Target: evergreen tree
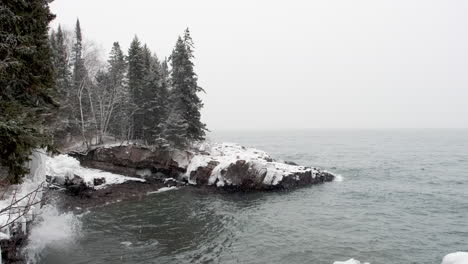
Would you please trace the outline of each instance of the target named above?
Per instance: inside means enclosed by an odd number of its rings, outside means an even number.
[[[201,122],[200,117],[201,117],[200,110],[203,105],[196,92],[204,91],[197,85],[197,76],[194,71],[193,56],[193,43],[188,29],[184,33],[184,38],[179,37],[171,56],[172,70],[171,74],[172,88],[170,98],[172,110],[166,128],[165,136],[168,136],[169,131],[182,130],[176,133],[180,138],[175,139],[174,144],[180,146],[194,141],[205,140],[206,125]],[[180,118],[179,121],[174,119]]]
[[[77,20],[75,30],[75,41],[72,52],[73,52],[73,58],[72,56],[73,66],[73,85],[77,90],[81,86],[86,77],[86,70],[83,57],[82,54],[83,51],[82,36],[81,28],[79,20]]]
[[[157,85],[157,80],[155,83],[153,79],[157,78],[153,68],[153,59],[151,55],[151,52],[146,43],[143,47],[142,52],[144,68],[143,76],[144,76],[142,85],[140,93],[141,93],[141,100],[140,106],[138,112],[141,117],[140,121],[141,129],[141,133],[140,138],[147,142],[151,140],[151,134],[150,132],[152,124],[152,114],[153,114],[151,102],[153,96],[152,91],[154,89],[154,85]]]
[[[48,24],[54,17],[50,12],[48,5],[50,1],[46,0],[31,0],[27,1],[0,1],[0,119],[0,165],[8,168],[11,182],[16,183],[21,181],[21,177],[29,171],[24,167],[33,149],[51,143],[45,125],[53,114],[57,105],[52,97],[54,84],[54,74],[51,56],[52,56],[48,36]]]
[[[167,58],[165,58],[163,62],[161,64],[162,83],[162,84],[166,90],[167,91],[171,90],[170,89],[170,72],[167,60]]]
[[[127,136],[128,128],[130,120],[129,115],[130,115],[128,105],[128,98],[129,94],[125,79],[125,75],[127,70],[127,66],[123,52],[118,42],[114,42],[108,61],[109,66],[108,71],[110,84],[112,88],[113,96],[112,94],[114,108],[109,110],[110,111],[110,115],[107,120],[107,125],[110,132],[122,138],[126,138]]]
[[[146,71],[145,60],[145,54],[140,42],[136,36],[131,43],[128,53],[128,82],[129,90],[131,97],[131,106],[132,118],[131,125],[133,128],[133,134],[132,138],[137,139],[142,139],[143,131],[143,122],[144,116],[142,112],[144,101],[142,92],[144,84],[144,80]]]
[[[58,98],[60,105],[60,109],[58,118],[58,122],[55,135],[58,137],[64,137],[64,133],[71,132],[74,123],[76,123],[73,114],[73,107],[72,103],[75,98],[71,98],[72,93],[71,78],[72,77],[69,65],[69,56],[65,41],[64,34],[60,25],[55,33],[54,31],[51,36],[51,44],[53,52],[53,59],[55,71],[56,82],[56,86],[58,94]]]
[[[55,52],[54,53],[55,57],[54,64],[56,72],[56,84],[59,91],[61,95],[64,99],[68,99],[70,95],[70,90],[71,74],[69,66],[69,56],[65,42],[64,35],[60,25],[56,33],[56,40],[54,48]]]
[[[186,132],[188,127],[188,125],[184,118],[183,114],[183,110],[180,104],[176,103],[175,105],[172,105],[170,112],[166,121],[165,126],[163,132],[163,139],[169,143],[172,147],[181,148],[186,147],[189,143]]]
[[[167,85],[165,85],[163,69],[156,55],[151,58],[151,63],[145,81],[144,92],[146,100],[144,111],[145,113],[144,126],[145,130],[144,137],[145,141],[151,144],[155,144],[156,140],[162,137],[162,132],[164,123],[167,118],[167,102],[168,96]]]
[[[114,42],[109,57],[108,61],[109,65],[109,72],[111,76],[113,83],[113,85],[119,86],[123,86],[124,82],[126,67],[125,57],[122,50],[121,49],[119,42]]]
[[[77,19],[75,30],[75,36],[71,59],[72,59],[73,70],[72,77],[72,87],[73,92],[71,108],[74,112],[73,115],[77,125],[75,126],[80,128],[81,134],[86,144],[88,144],[87,134],[94,120],[95,122],[95,116],[93,116],[92,105],[92,97],[90,93],[93,85],[88,79],[88,75],[83,56],[83,50],[82,33],[80,23],[81,22]]]
[[[50,33],[49,39],[50,47],[51,47],[52,61],[52,62],[55,67],[55,61],[56,53],[55,55],[56,47],[56,35],[55,30],[52,29]]]
[[[143,47],[142,51],[143,53],[144,72],[145,76],[150,70],[152,66],[153,58],[151,52],[151,51],[146,44]]]

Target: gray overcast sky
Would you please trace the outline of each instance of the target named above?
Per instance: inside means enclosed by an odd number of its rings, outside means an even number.
[[[233,129],[365,128],[419,128],[468,127],[468,1],[458,0],[362,0],[280,1],[264,0],[260,1],[246,0],[227,1],[213,0],[181,0],[161,1],[139,0],[54,0],[51,10],[58,15],[53,26],[59,23],[68,28],[72,28],[78,16],[85,36],[101,44],[107,52],[116,40],[126,49],[135,34],[161,57],[169,55],[178,35],[188,26],[192,32],[196,47],[196,70],[199,76],[199,84],[205,89],[203,119],[212,130]]]

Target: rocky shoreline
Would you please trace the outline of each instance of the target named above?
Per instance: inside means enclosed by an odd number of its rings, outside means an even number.
[[[167,178],[174,178],[189,184],[199,186],[214,186],[225,189],[242,190],[264,190],[287,189],[333,181],[336,177],[331,173],[315,168],[300,166],[292,162],[276,161],[265,152],[256,149],[248,148],[235,144],[225,143],[210,146],[208,150],[204,147],[194,150],[187,151],[159,149],[136,145],[112,146],[97,147],[85,153],[70,153],[73,157],[77,158],[83,166],[144,179],[149,181],[160,180]]]
[[[46,178],[48,183],[44,193],[44,203],[53,203],[60,211],[78,214],[90,209],[128,200],[143,200],[147,195],[177,188],[193,188],[204,189],[208,192],[231,191],[272,191],[285,190],[333,181],[336,176],[331,173],[310,167],[300,166],[292,162],[278,161],[262,151],[233,144],[224,143],[185,150],[162,149],[134,144],[120,145],[107,145],[95,147],[84,153],[74,152],[46,159]],[[26,244],[29,231],[31,225],[27,224],[26,232],[21,232],[21,226],[14,227],[10,237],[0,240],[2,255],[2,263],[25,263],[21,250]]]

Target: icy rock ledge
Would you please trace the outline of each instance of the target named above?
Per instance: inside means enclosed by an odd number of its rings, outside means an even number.
[[[315,168],[300,166],[290,162],[280,162],[273,159],[270,155],[263,151],[257,149],[244,147],[238,144],[228,143],[208,145],[201,146],[200,151],[194,155],[187,167],[184,177],[189,183],[199,185],[215,185],[219,187],[239,187],[243,189],[261,189],[288,188],[331,181],[336,177],[332,174]]]
[[[286,189],[294,187],[326,182],[335,180],[335,175],[315,168],[300,166],[290,162],[278,162],[265,152],[257,149],[244,147],[240,145],[231,143],[213,144],[205,143],[186,151],[176,150],[160,149],[136,145],[114,146],[104,146],[94,149],[83,155],[73,155],[81,160],[83,165],[89,167],[136,177],[142,177],[149,181],[163,179],[169,177],[182,179],[190,184],[202,186],[207,185],[228,188],[234,188],[250,190]]]
[[[101,189],[113,184],[120,184],[129,181],[137,181],[144,182],[142,178],[129,177],[95,169],[85,168],[81,166],[79,161],[76,159],[67,155],[59,155],[52,157],[47,157],[46,163],[47,165],[46,169],[47,179],[48,182],[58,187],[64,187],[74,195],[80,194],[90,188],[95,189]]]

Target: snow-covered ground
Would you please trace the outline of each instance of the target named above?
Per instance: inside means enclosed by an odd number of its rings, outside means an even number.
[[[209,179],[209,184],[213,184],[216,182],[217,186],[223,186],[232,184],[229,179],[225,179],[221,172],[229,166],[239,160],[244,160],[251,164],[252,169],[267,173],[263,181],[263,184],[268,185],[276,185],[283,180],[284,177],[297,172],[304,172],[311,171],[313,176],[319,172],[315,169],[302,166],[292,165],[276,161],[268,154],[264,151],[253,148],[249,148],[233,143],[217,143],[212,145],[206,144],[199,146],[200,150],[190,161],[187,166],[187,171],[185,176],[189,181],[190,183],[195,184],[190,178],[191,171],[196,171],[198,167],[203,167],[208,165],[210,161],[220,162],[213,170]]]
[[[115,184],[119,184],[123,183],[127,181],[139,181],[144,182],[145,180],[140,178],[130,177],[116,174],[95,169],[85,168],[81,166],[78,160],[74,158],[67,155],[60,155],[53,157],[47,157],[46,174],[55,177],[66,177],[73,178],[73,175],[77,175],[84,179],[84,180],[88,186],[93,187],[94,179],[99,178],[105,178],[105,183],[94,188],[98,189],[104,188],[108,185]]]
[[[468,252],[454,252],[456,253],[451,253],[445,256],[442,261],[442,264],[468,264]]]

